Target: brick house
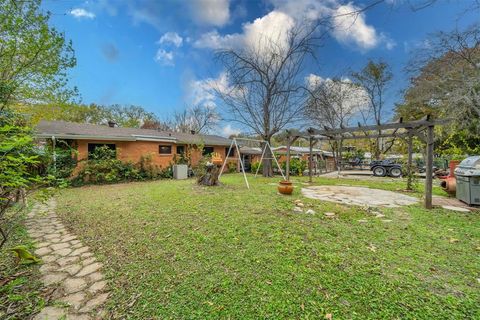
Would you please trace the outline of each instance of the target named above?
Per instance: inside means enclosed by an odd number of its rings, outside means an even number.
[[[216,152],[224,159],[232,140],[216,135],[208,135],[193,133],[182,133],[143,129],[115,127],[112,123],[108,125],[98,125],[60,121],[42,121],[35,127],[36,138],[57,144],[60,140],[65,141],[68,145],[77,150],[77,160],[85,160],[98,146],[106,146],[116,151],[117,158],[123,161],[139,162],[142,156],[151,155],[152,163],[162,168],[168,167],[176,158],[185,153],[189,154],[193,166],[197,165],[203,155]],[[234,150],[231,150],[229,157],[235,157]]]

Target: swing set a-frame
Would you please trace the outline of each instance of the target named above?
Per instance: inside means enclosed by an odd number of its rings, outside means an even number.
[[[282,169],[268,141],[252,139],[244,138],[233,138],[225,158],[218,178],[220,178],[225,168],[227,161],[232,160],[232,157],[227,156],[231,154],[231,150],[234,148],[236,156],[233,159],[237,160],[237,164],[240,163],[240,167],[244,177],[245,183],[248,189],[250,188],[246,174],[244,161],[241,154],[239,145],[237,141],[244,141],[248,142],[259,143],[262,147],[262,152],[261,157],[259,162],[261,163],[265,160],[274,160],[283,178],[286,179]],[[266,158],[265,155],[268,148],[272,157],[270,158]],[[256,178],[259,172],[260,166],[258,166],[254,176]]]

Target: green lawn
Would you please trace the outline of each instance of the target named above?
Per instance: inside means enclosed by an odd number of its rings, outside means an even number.
[[[250,178],[251,190],[246,189],[241,175],[225,175],[221,187],[199,187],[192,181],[163,181],[65,189],[58,197],[59,213],[66,224],[89,245],[104,264],[112,293],[108,307],[112,316],[136,319],[205,319],[212,318],[255,319],[264,318],[275,319],[288,318],[323,319],[327,313],[336,319],[480,319],[480,250],[480,217],[478,213],[462,214],[439,209],[427,211],[418,206],[381,210],[392,222],[386,224],[361,208],[304,199],[306,207],[315,209],[315,215],[293,213],[293,200],[301,197],[298,187],[291,197],[278,195],[274,184],[278,179]],[[403,187],[396,182],[359,181],[340,179],[315,178],[314,184],[350,184],[397,190]],[[324,218],[322,212],[337,212],[337,219]],[[297,178],[297,187],[302,183],[307,178]],[[367,219],[368,223],[359,223],[358,219]]]

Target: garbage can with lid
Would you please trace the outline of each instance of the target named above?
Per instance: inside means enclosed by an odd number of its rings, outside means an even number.
[[[456,198],[470,205],[480,205],[480,156],[474,156],[464,159],[455,170],[456,180],[457,185]]]

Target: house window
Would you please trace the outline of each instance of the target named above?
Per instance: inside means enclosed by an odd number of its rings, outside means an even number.
[[[164,154],[162,155],[168,154],[168,155],[172,154],[172,146],[168,145],[159,145],[159,154]]]
[[[177,146],[176,149],[176,153],[182,155],[185,153],[185,146]]]
[[[214,152],[214,148],[212,147],[204,147],[203,150],[202,155],[204,156],[212,154]]]
[[[105,156],[108,156],[108,158],[116,158],[116,145],[114,144],[102,144],[92,143],[88,143],[88,159],[92,159],[92,155],[94,154],[96,149],[102,147],[106,147],[109,149],[115,151],[110,153],[105,153],[105,155],[96,155],[98,156],[102,156],[100,157],[105,158]]]
[[[232,147],[231,149],[227,147],[226,149],[225,147],[225,153],[227,156],[228,157],[234,157],[235,153],[235,149]],[[230,149],[230,153],[229,151]]]

